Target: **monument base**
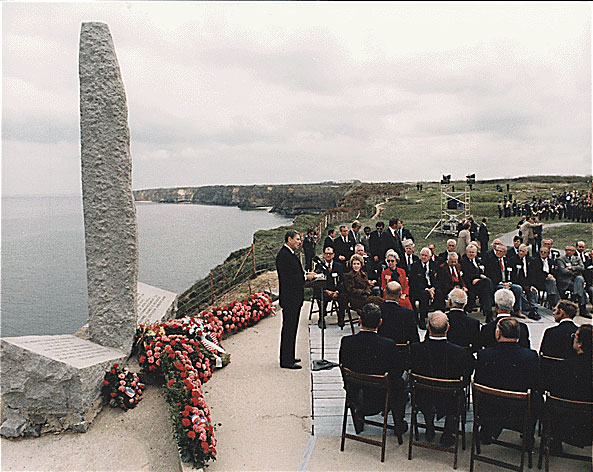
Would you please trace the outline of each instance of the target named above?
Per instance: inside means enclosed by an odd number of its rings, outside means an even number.
[[[31,336],[4,338],[1,341],[2,360],[0,367],[2,401],[4,408],[0,430],[0,434],[6,437],[34,436],[53,431],[66,431],[85,432],[101,407],[100,390],[105,371],[114,363],[124,362],[127,358],[126,353],[117,349],[105,347],[79,338],[73,335],[57,335],[55,336]]]

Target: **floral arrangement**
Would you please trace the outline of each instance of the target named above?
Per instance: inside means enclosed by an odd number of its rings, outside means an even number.
[[[183,461],[192,463],[197,467],[203,467],[207,461],[216,459],[216,441],[209,409],[204,398],[202,387],[212,376],[214,369],[223,367],[230,362],[230,357],[220,345],[222,338],[254,324],[262,318],[274,313],[271,299],[263,293],[257,293],[242,302],[233,302],[227,306],[215,308],[212,312],[203,312],[193,316],[139,327],[137,334],[137,344],[140,364],[143,370],[165,383],[167,391],[166,396],[169,405],[179,449]]]
[[[119,407],[125,410],[133,408],[141,401],[142,392],[145,387],[144,383],[141,383],[137,374],[129,371],[127,368],[122,368],[116,363],[106,372],[104,380],[102,382],[102,394],[106,403],[113,407]]]

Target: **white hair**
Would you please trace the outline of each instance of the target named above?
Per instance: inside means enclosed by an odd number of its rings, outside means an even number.
[[[515,303],[515,297],[512,291],[508,289],[500,289],[495,292],[494,297],[495,304],[500,311],[511,313],[513,311],[513,307]]]

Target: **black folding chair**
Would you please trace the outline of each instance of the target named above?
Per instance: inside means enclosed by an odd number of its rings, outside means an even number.
[[[532,467],[532,452],[528,448],[528,438],[531,434],[530,428],[531,414],[531,391],[525,392],[506,391],[485,386],[472,382],[472,388],[474,415],[470,464],[470,472],[474,471],[474,461],[480,461],[519,472],[523,472],[525,452],[528,452],[528,467]],[[490,412],[483,412],[483,404],[489,402],[489,406],[496,405],[497,411],[512,411],[516,414],[523,414],[522,428],[517,431],[522,434],[521,446],[500,440],[492,439],[492,444],[521,451],[521,460],[519,466],[490,457],[481,454],[481,449],[479,427]],[[508,427],[504,429],[513,429]]]
[[[571,400],[553,396],[546,392],[543,416],[543,433],[539,451],[538,468],[542,468],[542,457],[545,453],[545,471],[549,472],[550,454],[550,442],[553,431],[560,433],[555,439],[560,440],[579,447],[586,447],[592,444],[591,426],[593,421],[593,402],[584,402]],[[581,461],[591,462],[591,455],[581,455],[559,452],[554,456]],[[568,436],[561,433],[567,431],[571,432]]]
[[[412,449],[414,445],[419,447],[446,452],[454,454],[454,459],[453,468],[457,469],[458,447],[459,434],[462,434],[462,446],[465,450],[465,412],[464,401],[465,397],[464,382],[463,378],[457,379],[445,379],[429,377],[416,374],[410,371],[409,376],[411,395],[411,427],[409,441],[408,460],[412,460]],[[455,423],[457,427],[455,433],[455,442],[453,447],[446,447],[426,442],[419,441],[418,427],[426,428],[426,424],[418,423],[417,416],[419,411],[417,403],[417,394],[419,390],[434,393],[454,399],[456,405],[455,416]],[[434,430],[443,431],[443,427],[436,425]]]
[[[403,442],[401,434],[397,432],[395,425],[395,417],[393,425],[388,424],[388,419],[390,400],[390,391],[389,374],[377,375],[360,374],[353,371],[340,365],[340,367],[346,391],[346,395],[343,420],[340,451],[344,451],[345,440],[346,438],[382,447],[381,448],[381,462],[384,462],[385,455],[386,437],[387,428],[393,430],[397,437],[400,446]],[[361,387],[376,389],[385,393],[385,401],[383,411],[383,423],[381,423],[364,418],[364,423],[380,427],[382,427],[382,437],[381,441],[375,440],[365,436],[354,435],[346,433],[348,409],[354,412],[353,408],[357,406],[356,399],[352,398],[350,393]]]

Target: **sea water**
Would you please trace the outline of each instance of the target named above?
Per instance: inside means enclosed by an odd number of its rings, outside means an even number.
[[[1,337],[39,334],[71,334],[86,323],[88,316],[82,196],[2,197],[1,298]],[[225,260],[232,251],[249,246],[255,231],[291,224],[290,219],[263,211],[243,211],[234,207],[211,206],[187,204],[165,204],[137,202],[139,257],[139,281],[177,293],[182,293],[197,280],[207,275],[210,269]]]

